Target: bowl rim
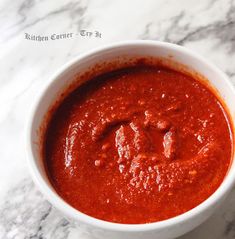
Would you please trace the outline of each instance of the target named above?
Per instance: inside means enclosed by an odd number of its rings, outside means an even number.
[[[235,90],[232,84],[224,73],[219,69],[203,57],[196,53],[182,46],[171,43],[149,40],[129,40],[127,41],[122,41],[109,44],[95,48],[79,55],[58,69],[49,79],[37,96],[32,106],[26,127],[26,136],[25,143],[27,155],[27,162],[30,173],[35,183],[46,198],[52,205],[68,217],[78,222],[82,222],[97,228],[115,231],[136,232],[140,232],[156,230],[162,230],[185,222],[197,216],[202,213],[207,209],[216,206],[217,202],[221,200],[232,188],[235,182],[235,169],[234,154],[232,165],[229,170],[222,183],[212,195],[194,208],[184,213],[174,217],[161,221],[143,224],[125,224],[117,223],[101,220],[83,213],[71,206],[58,195],[47,183],[43,178],[38,168],[34,157],[32,148],[33,144],[32,140],[33,124],[39,106],[41,101],[52,84],[60,78],[60,75],[72,68],[73,65],[86,58],[95,54],[101,54],[105,51],[109,51],[115,48],[130,47],[136,46],[137,47],[147,46],[152,47],[162,47],[181,52],[199,61],[207,68],[209,68],[225,81],[235,96]]]

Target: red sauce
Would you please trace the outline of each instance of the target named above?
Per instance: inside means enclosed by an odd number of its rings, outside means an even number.
[[[126,68],[101,75],[77,88],[61,103],[49,122],[45,136],[44,153],[45,162],[49,178],[55,189],[61,197],[76,209],[91,216],[108,221],[122,223],[150,223],[170,218],[183,213],[193,208],[208,198],[219,186],[223,180],[230,165],[232,150],[232,142],[228,117],[222,105],[216,96],[208,87],[192,77],[167,68],[143,65],[138,67]]]

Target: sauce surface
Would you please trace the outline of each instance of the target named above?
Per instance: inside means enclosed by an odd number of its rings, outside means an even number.
[[[62,198],[75,208],[84,213],[97,218],[113,222],[134,224],[155,222],[173,217],[183,213],[193,208],[208,198],[219,186],[223,180],[230,165],[232,150],[232,143],[229,120],[220,102],[215,95],[209,88],[192,77],[167,68],[143,65],[138,67],[126,68],[101,75],[77,88],[62,102],[53,114],[46,131],[44,143],[44,159],[49,178],[55,189]]]

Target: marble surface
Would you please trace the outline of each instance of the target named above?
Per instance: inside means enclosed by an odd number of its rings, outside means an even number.
[[[82,52],[97,46],[116,41],[131,39],[151,39],[176,43],[196,51],[210,60],[229,75],[232,82],[235,83],[235,0],[146,0],[113,1],[107,0],[70,0],[66,1],[60,0],[55,1],[37,0],[20,0],[14,1],[0,0],[0,7],[0,114],[0,238],[7,239],[39,238],[44,239],[54,238],[61,239],[91,239],[86,235],[82,234],[75,228],[55,209],[48,203],[34,185],[29,174],[25,158],[24,137],[29,110],[35,95],[42,86],[46,83],[49,76],[62,65]],[[230,239],[235,238],[235,188],[225,202],[209,220],[191,232],[181,237],[181,239],[213,239]],[[65,39],[51,40],[52,34],[68,34],[73,36]],[[38,36],[46,36],[49,40],[41,41],[31,40]],[[30,35],[31,39],[25,39],[26,33]]]

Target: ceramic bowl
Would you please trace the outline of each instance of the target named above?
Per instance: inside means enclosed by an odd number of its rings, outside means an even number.
[[[193,229],[203,222],[214,212],[217,207],[225,198],[231,190],[235,180],[235,162],[234,160],[224,180],[220,186],[209,198],[193,209],[181,215],[163,221],[146,224],[123,224],[113,223],[97,219],[78,211],[63,200],[56,192],[51,185],[45,172],[41,157],[40,146],[41,141],[39,132],[46,114],[61,92],[69,85],[73,82],[77,75],[88,70],[93,66],[105,62],[111,62],[122,57],[133,58],[138,57],[169,58],[176,62],[182,64],[204,76],[208,80],[210,85],[215,88],[227,108],[233,124],[235,117],[235,91],[226,75],[220,70],[198,54],[180,46],[168,43],[152,41],[137,40],[112,44],[92,50],[79,56],[59,69],[48,81],[47,85],[41,90],[33,107],[32,112],[29,118],[26,141],[26,149],[29,167],[33,178],[41,191],[52,205],[63,213],[65,217],[75,223],[81,230],[90,234],[93,238],[106,239],[138,239],[142,238],[149,239],[154,239],[159,238],[164,239],[175,238]]]

